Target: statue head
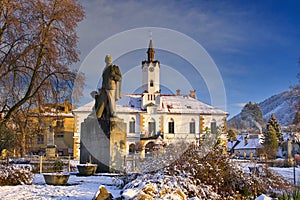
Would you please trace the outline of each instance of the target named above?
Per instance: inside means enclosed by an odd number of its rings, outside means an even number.
[[[110,55],[106,55],[105,60],[106,65],[108,66],[112,64],[112,56]]]

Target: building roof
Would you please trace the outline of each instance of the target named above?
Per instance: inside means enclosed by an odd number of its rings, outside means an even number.
[[[82,106],[77,108],[78,109],[74,109],[73,112],[92,112],[92,109],[95,103],[94,99],[93,101],[90,102]]]
[[[209,105],[202,102],[186,95],[160,95],[160,105],[158,109],[158,113],[175,113],[198,114],[213,114],[224,115],[228,113]],[[117,112],[119,113],[146,112],[141,109],[141,95],[133,94],[129,95],[130,99],[127,105],[117,105]],[[74,112],[91,112],[94,105],[94,100],[74,110]]]
[[[117,112],[119,113],[123,113],[138,112],[142,112],[140,108],[133,107],[126,105],[116,105]],[[92,112],[93,107],[94,107],[95,102],[93,99],[92,101],[78,108],[73,110],[73,112]]]
[[[210,105],[204,103],[198,100],[193,98],[186,95],[161,95],[161,109],[158,110],[162,112],[175,113],[186,113],[213,114],[220,114],[224,115],[228,113],[214,107]]]
[[[245,149],[254,149],[258,148],[262,146],[262,140],[259,136],[258,134],[257,137],[253,138],[251,138],[251,137],[246,140],[245,141],[245,137],[247,137],[246,133],[238,136],[238,140],[241,142],[237,144],[234,148],[234,150]]]

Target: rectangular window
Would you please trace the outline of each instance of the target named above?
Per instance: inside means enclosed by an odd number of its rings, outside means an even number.
[[[150,83],[150,87],[153,87],[154,85],[153,81],[151,79]]]
[[[56,122],[56,126],[62,128],[64,127],[64,121],[62,118],[61,120],[57,120]]]
[[[169,133],[174,133],[174,122],[169,122]]]
[[[193,134],[195,133],[195,122],[190,122],[190,133]]]
[[[217,126],[215,121],[211,122],[211,132],[212,134],[216,134],[217,132]]]
[[[129,132],[131,133],[135,133],[135,121],[130,121],[129,124]]]
[[[148,125],[149,136],[152,136],[156,134],[156,131],[155,122],[149,122]]]
[[[37,139],[37,144],[44,144],[44,136],[43,135],[39,135]]]
[[[58,138],[63,138],[64,136],[64,134],[62,133],[60,134],[55,134],[55,137]]]

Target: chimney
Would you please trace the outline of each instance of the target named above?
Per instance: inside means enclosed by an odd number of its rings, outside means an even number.
[[[190,90],[190,95],[189,96],[195,99],[196,91],[197,90],[192,89],[194,90]]]
[[[179,89],[176,90],[176,95],[179,96],[182,94],[180,92],[182,91]]]
[[[248,136],[249,138],[248,133],[244,138],[244,145],[247,145],[248,143]]]

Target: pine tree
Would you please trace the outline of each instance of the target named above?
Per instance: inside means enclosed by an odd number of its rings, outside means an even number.
[[[275,157],[276,155],[276,153],[278,149],[278,142],[276,134],[276,131],[273,126],[269,126],[265,134],[265,139],[264,146],[266,149],[266,151],[270,157]]]
[[[281,131],[280,126],[274,114],[272,114],[267,124],[267,133],[270,129],[270,127],[274,127],[273,128],[276,134],[277,141],[280,143],[283,141],[283,135]]]

